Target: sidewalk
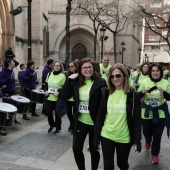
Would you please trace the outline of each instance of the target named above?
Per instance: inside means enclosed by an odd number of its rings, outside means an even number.
[[[17,120],[21,122],[23,126],[17,125],[7,127],[8,135],[6,136],[0,136],[0,170],[77,170],[77,167],[75,163],[71,147],[72,147],[72,136],[67,130],[69,123],[66,115],[63,118],[62,129],[60,134],[56,135],[53,133],[48,134],[47,131],[49,127],[45,116],[41,114],[42,105],[37,105],[37,112],[42,116],[38,117],[31,117],[31,115],[27,115],[32,119],[29,121],[23,120],[21,115],[17,115]],[[144,151],[144,141],[143,144],[143,149],[141,153],[136,155],[133,151],[133,147],[131,152],[129,161],[130,165],[130,170],[170,170],[170,144],[169,140],[166,135],[166,130],[163,136],[162,143],[161,147],[162,147],[160,155],[160,165],[155,165],[151,164],[150,151]],[[86,139],[84,151],[86,162],[86,170],[90,170],[90,154],[87,148],[88,142]],[[99,170],[103,170],[103,166],[102,155],[101,156]],[[116,166],[114,170],[119,170]]]

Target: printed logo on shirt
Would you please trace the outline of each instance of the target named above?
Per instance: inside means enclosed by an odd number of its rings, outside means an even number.
[[[126,102],[124,100],[120,100],[119,103],[114,104],[112,103],[108,104],[107,108],[107,112],[110,113],[116,113],[125,114],[126,112]]]

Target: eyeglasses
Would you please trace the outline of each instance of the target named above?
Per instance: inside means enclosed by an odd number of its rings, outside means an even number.
[[[60,67],[60,65],[59,65],[55,65],[53,66]]]
[[[93,69],[93,66],[88,66],[90,67],[82,67],[83,70],[88,70],[89,68],[89,70]]]
[[[120,74],[114,74],[116,75],[112,75],[111,74],[110,79],[118,78],[121,78],[123,76]]]
[[[75,65],[70,65],[69,68],[73,68],[74,66]]]

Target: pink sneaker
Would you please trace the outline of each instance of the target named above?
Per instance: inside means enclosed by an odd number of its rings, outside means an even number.
[[[158,156],[156,156],[152,155],[152,163],[154,164],[158,164],[159,162]]]
[[[148,150],[150,149],[151,145],[152,144],[149,144],[145,143],[145,149]]]

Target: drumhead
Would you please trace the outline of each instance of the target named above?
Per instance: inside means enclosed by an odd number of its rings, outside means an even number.
[[[11,96],[11,99],[18,102],[23,103],[30,103],[30,100],[27,98],[23,96],[16,95],[12,95],[14,96]]]
[[[34,92],[40,94],[45,94],[44,90],[37,89],[33,89],[35,90],[31,90]]]
[[[14,106],[10,104],[6,103],[4,103],[0,102],[0,112],[11,113],[13,112],[17,112],[17,108]]]

